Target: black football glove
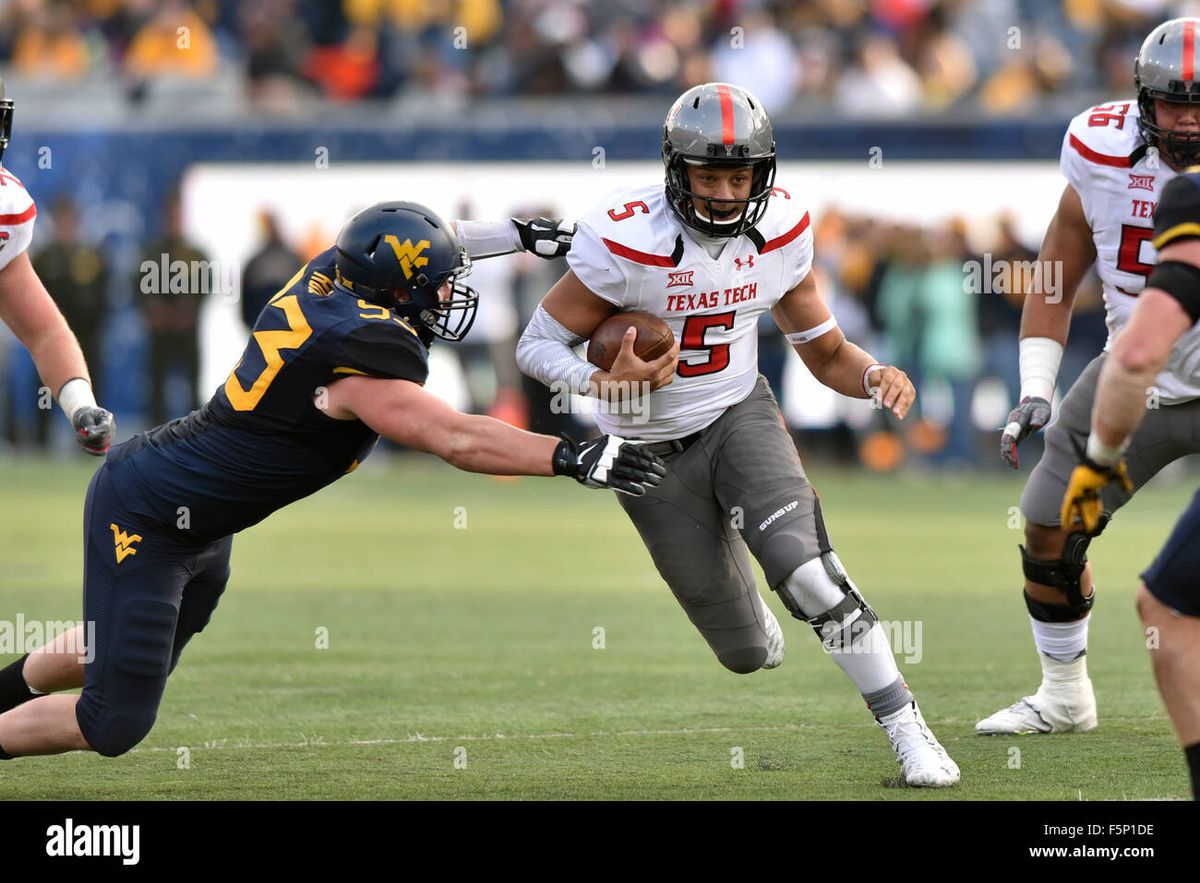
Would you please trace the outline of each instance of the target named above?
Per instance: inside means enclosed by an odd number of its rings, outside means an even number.
[[[524,250],[548,260],[565,256],[570,249],[576,225],[562,220],[540,217],[530,220],[511,218],[512,223],[516,226],[520,240]]]
[[[1001,458],[1015,470],[1020,465],[1016,446],[1032,433],[1043,428],[1051,419],[1051,403],[1040,397],[1026,397],[1010,413],[1002,433],[1000,448]]]
[[[613,435],[603,435],[585,443],[576,443],[564,437],[554,452],[553,468],[556,475],[568,475],[589,488],[610,488],[619,492],[635,496],[645,495],[647,488],[659,485],[667,470],[661,460],[642,446]]]
[[[77,409],[72,417],[72,424],[76,432],[76,440],[86,453],[97,456],[104,456],[109,450],[115,430],[115,422],[112,413],[105,409],[98,407],[85,406]]]

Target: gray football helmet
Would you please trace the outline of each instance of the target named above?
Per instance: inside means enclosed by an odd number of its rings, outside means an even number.
[[[1139,111],[1139,125],[1144,138],[1173,166],[1182,169],[1200,162],[1200,131],[1188,131],[1165,128],[1157,124],[1154,105],[1155,99],[1180,103],[1200,104],[1200,41],[1197,33],[1200,29],[1200,18],[1177,18],[1155,28],[1144,41],[1135,61],[1135,81]]]
[[[0,159],[1,161],[10,139],[14,105],[13,100],[5,97],[3,80],[0,80]]]
[[[776,171],[775,143],[771,121],[760,103],[750,92],[737,86],[721,83],[708,83],[689,89],[678,98],[668,113],[663,130],[662,158],[666,169],[666,196],[671,208],[682,223],[708,236],[733,237],[745,233],[762,218],[770,198]],[[720,165],[752,168],[751,192],[747,199],[737,200],[710,199],[692,192],[687,173],[687,165]],[[696,210],[697,199],[704,207],[703,215]]]

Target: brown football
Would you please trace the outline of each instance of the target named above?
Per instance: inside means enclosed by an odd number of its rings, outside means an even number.
[[[634,345],[634,354],[647,362],[668,353],[674,343],[674,335],[664,319],[644,311],[630,311],[615,314],[604,321],[594,331],[587,348],[587,361],[606,371],[610,370],[619,351],[624,334],[630,326],[637,327],[637,335]]]

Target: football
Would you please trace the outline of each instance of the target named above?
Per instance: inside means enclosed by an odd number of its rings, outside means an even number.
[[[674,336],[666,321],[646,311],[630,311],[616,314],[607,319],[597,327],[588,343],[587,360],[605,371],[610,370],[619,351],[624,334],[630,326],[637,327],[637,335],[634,345],[634,354],[647,362],[668,353],[674,343]]]

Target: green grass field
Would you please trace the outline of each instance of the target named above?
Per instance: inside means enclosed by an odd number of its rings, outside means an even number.
[[[972,479],[880,477],[813,469],[831,535],[841,558],[884,620],[920,624],[921,657],[900,663],[925,715],[963,770],[962,785],[945,793],[899,787],[895,758],[852,686],[825,655],[806,625],[785,618],[781,603],[770,597],[790,641],[782,668],[738,677],[721,668],[661,583],[634,531],[613,500],[562,480],[503,481],[460,474],[429,458],[376,463],[236,538],[231,584],[208,629],[191,643],[170,683],[154,730],[136,750],[114,760],[83,753],[0,764],[0,799],[437,798],[1139,799],[1188,797],[1186,769],[1158,697],[1132,599],[1137,573],[1151,559],[1192,490],[1193,478],[1161,482],[1140,494],[1091,553],[1101,593],[1091,630],[1090,662],[1102,724],[1093,734],[1067,737],[974,737],[974,721],[1037,687],[1039,670],[1020,593],[1017,544],[1009,509],[1018,502],[1021,477]],[[0,463],[0,498],[5,526],[0,544],[0,620],[80,620],[80,517],[91,462],[22,460]],[[328,650],[316,647],[321,628],[328,629]]]

